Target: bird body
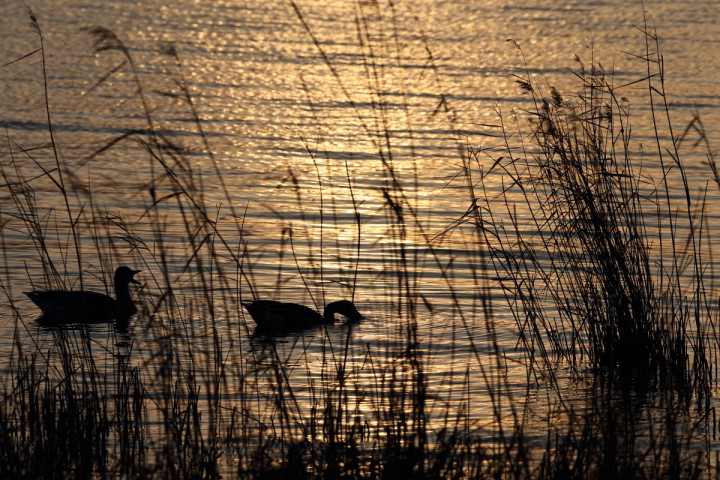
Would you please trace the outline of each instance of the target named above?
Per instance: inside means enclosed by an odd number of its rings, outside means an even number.
[[[140,270],[132,270],[128,267],[122,266],[116,269],[114,277],[115,298],[100,293],[87,291],[34,291],[25,293],[42,311],[42,320],[47,323],[100,323],[115,320],[125,320],[137,312],[129,292],[129,283],[140,284],[133,277]]]
[[[347,300],[343,300],[330,303],[325,307],[323,315],[308,307],[300,304],[265,300],[255,300],[257,301],[243,303],[243,305],[261,330],[278,332],[304,329],[324,324],[332,324],[335,320],[335,314],[340,314],[353,321],[359,320],[363,318],[353,303]]]

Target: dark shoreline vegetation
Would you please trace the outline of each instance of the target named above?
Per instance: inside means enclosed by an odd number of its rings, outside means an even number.
[[[373,96],[373,124],[364,122],[331,59],[296,5],[295,13],[358,115],[384,173],[383,199],[393,257],[383,267],[394,275],[396,302],[388,314],[388,347],[357,352],[352,340],[355,326],[346,326],[340,343],[323,328],[313,332],[323,354],[320,361],[307,359],[304,335],[254,339],[239,302],[256,297],[251,244],[245,237],[245,212],[237,208],[206,136],[176,49],[166,45],[161,52],[175,64],[173,97],[191,113],[209,171],[197,171],[196,162],[176,140],[165,135],[154,114],[151,97],[159,93],[144,85],[131,49],[109,29],[89,28],[97,52],[118,61],[96,86],[122,71],[133,85],[146,127],[124,132],[96,150],[90,161],[140,145],[146,155],[149,182],[141,187],[144,215],[130,220],[95,204],[91,185],[64,163],[53,134],[42,31],[34,14],[28,12],[40,46],[26,58],[41,58],[50,146],[38,148],[7,137],[0,163],[2,205],[0,224],[4,272],[14,269],[8,245],[19,235],[28,238],[36,250],[36,262],[25,267],[38,288],[78,288],[110,283],[112,267],[132,262],[146,283],[135,297],[141,311],[133,321],[154,344],[139,346],[130,332],[108,329],[110,338],[103,344],[85,327],[34,330],[34,313],[23,309],[9,279],[0,277],[0,287],[15,327],[15,351],[3,367],[0,409],[0,478],[376,478],[707,478],[719,476],[714,405],[718,365],[717,294],[711,270],[713,240],[704,215],[705,196],[696,197],[682,161],[681,146],[693,134],[707,143],[699,117],[681,133],[672,130],[657,36],[645,25],[646,51],[637,57],[645,66],[646,99],[655,130],[655,147],[640,154],[632,148],[629,104],[600,65],[576,63],[577,90],[563,93],[526,72],[516,78],[531,107],[524,117],[498,114],[499,149],[478,149],[457,140],[468,193],[463,215],[441,232],[425,230],[408,179],[397,175],[387,103],[377,80],[382,75],[368,18],[357,15],[358,38]],[[406,247],[409,236],[422,238],[454,305],[463,347],[471,351],[463,378],[445,379],[452,398],[445,398],[431,386],[429,356],[417,320],[433,308],[417,294],[418,253]],[[332,247],[330,239],[308,237],[309,266],[299,264],[300,232],[283,229],[280,260],[295,265],[311,296],[323,282],[322,259],[311,254]],[[518,335],[516,364],[527,373],[524,393],[508,383],[508,354],[499,345],[492,289],[502,292]],[[461,291],[452,281],[455,266],[439,245],[462,230],[475,247],[477,264],[473,291]],[[354,246],[343,273],[346,298],[356,297],[358,270],[363,261],[363,221],[350,172],[346,177],[354,208]],[[316,185],[305,186],[291,171],[290,182],[302,214],[307,187],[320,194],[319,218],[328,229],[339,222],[331,201],[323,198],[320,170]],[[483,380],[487,417],[481,426],[472,419],[471,376]],[[313,400],[310,409],[299,403],[292,376],[302,376]],[[448,98],[438,93],[438,112],[453,122]],[[153,364],[135,362],[134,349],[153,351]],[[708,175],[720,186],[720,178],[708,147]],[[205,198],[211,188],[226,199],[220,207]],[[570,400],[568,389],[587,392],[584,401]],[[539,397],[545,397],[545,415],[532,410]],[[484,336],[475,338],[469,325],[480,325]],[[253,341],[245,357],[239,343]],[[437,73],[428,47],[428,66]],[[170,243],[188,246],[180,254]],[[468,309],[466,297],[481,307]]]

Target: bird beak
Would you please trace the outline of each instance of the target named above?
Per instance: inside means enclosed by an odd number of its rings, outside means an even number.
[[[132,283],[140,285],[140,282],[137,280],[133,278],[131,278],[130,281]],[[141,272],[140,270],[135,270],[137,271],[132,271],[133,275],[134,275]]]

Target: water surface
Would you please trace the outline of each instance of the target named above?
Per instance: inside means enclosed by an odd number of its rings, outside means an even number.
[[[503,147],[498,111],[510,125],[515,114],[525,127],[529,100],[516,85],[517,75],[555,86],[569,99],[577,93],[574,71],[602,64],[632,112],[634,146],[638,152],[652,151],[653,132],[646,99],[645,69],[646,29],[657,29],[663,53],[668,99],[679,132],[699,113],[711,140],[720,126],[720,15],[713,1],[650,1],[643,4],[618,1],[518,2],[402,1],[392,7],[374,2],[297,2],[297,12],[289,2],[114,1],[93,3],[68,1],[32,3],[44,34],[50,114],[59,154],[73,176],[64,177],[76,194],[69,199],[74,209],[106,212],[100,232],[84,223],[83,287],[103,290],[102,267],[119,261],[143,270],[147,284],[138,300],[152,306],[164,289],[156,254],[162,250],[176,286],[177,316],[141,316],[131,330],[132,359],[152,373],[167,367],[154,359],[159,337],[193,340],[176,346],[181,369],[185,362],[212,363],[219,354],[238,373],[225,392],[232,398],[250,388],[263,395],[266,361],[278,357],[291,369],[300,417],[327,376],[328,352],[342,352],[347,341],[355,382],[380,400],[384,394],[367,362],[369,352],[389,363],[403,356],[397,340],[410,316],[401,299],[416,299],[419,354],[429,367],[427,381],[437,395],[437,405],[467,408],[476,428],[495,429],[487,386],[495,374],[507,379],[507,394],[526,395],[529,382],[515,324],[493,272],[482,261],[471,229],[445,230],[470,206],[463,154],[468,147],[491,151],[477,169],[488,168]],[[110,28],[130,51],[159,133],[184,149],[176,168],[194,174],[194,187],[216,211],[219,231],[230,245],[217,248],[218,265],[195,265],[183,210],[169,202],[161,217],[148,219],[149,190],[160,197],[173,191],[172,181],[157,182],[148,151],[124,134],[149,127],[128,65],[105,77],[125,59],[119,51],[93,52],[91,34],[80,29],[97,26]],[[1,154],[48,145],[49,140],[39,55],[8,64],[38,47],[38,36],[27,27],[26,13],[20,2],[3,5],[0,64],[2,119],[8,139]],[[338,298],[353,298],[369,320],[351,328],[340,326],[281,341],[277,350],[250,335],[254,324],[236,302],[254,296],[319,304]],[[34,308],[20,292],[43,284],[38,255],[22,229],[6,228],[3,275],[28,337],[41,344],[53,338],[32,325]],[[696,135],[683,147],[694,196],[705,188],[707,151]],[[78,288],[77,264],[66,229],[49,247],[67,273],[66,286]],[[386,202],[399,191],[388,171],[402,181],[402,191],[416,210],[402,224]],[[61,202],[52,183],[35,183],[37,202],[49,211],[62,211]],[[209,156],[191,111],[179,95],[178,80],[186,81],[213,156]],[[218,267],[232,273],[240,258],[247,275],[212,281],[213,301],[200,294]],[[124,236],[123,221],[144,240],[140,255]],[[50,150],[42,147],[34,156],[46,170],[55,168]],[[112,348],[112,329],[95,329],[98,344]],[[11,333],[17,324],[7,307],[0,328]],[[7,357],[14,349],[12,333],[0,345]],[[454,385],[467,376],[478,379],[461,392]],[[495,341],[503,355],[503,369],[494,366]],[[249,371],[257,372],[252,388],[241,385]],[[478,291],[491,300],[493,315],[490,319]],[[710,201],[705,215],[712,220],[720,213]],[[643,161],[651,172],[658,163],[649,154]],[[476,370],[485,360],[490,370],[482,375]],[[166,54],[172,44],[181,63]],[[163,245],[153,234],[162,225]],[[502,191],[502,177],[489,187]],[[368,406],[358,398],[358,413]],[[490,358],[476,362],[477,353]]]

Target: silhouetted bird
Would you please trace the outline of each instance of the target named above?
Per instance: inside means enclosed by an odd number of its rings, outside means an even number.
[[[323,324],[332,324],[335,320],[335,314],[340,314],[352,321],[357,321],[364,318],[357,310],[354,304],[346,299],[330,303],[325,307],[323,315],[310,308],[300,304],[263,300],[257,300],[252,302],[242,303],[256,323],[260,330],[270,332],[280,332],[304,329]]]
[[[58,323],[100,323],[115,320],[124,321],[137,312],[129,292],[129,283],[140,284],[133,278],[140,270],[133,270],[126,266],[121,266],[116,269],[114,276],[115,298],[99,293],[87,291],[34,291],[25,293],[43,312],[41,322],[49,324]]]

